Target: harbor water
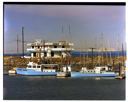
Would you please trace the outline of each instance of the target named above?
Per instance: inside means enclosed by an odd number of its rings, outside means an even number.
[[[29,76],[11,75],[4,75],[3,78],[3,99],[6,100],[125,100],[125,80],[119,80],[111,78],[61,78],[53,77],[35,76]]]

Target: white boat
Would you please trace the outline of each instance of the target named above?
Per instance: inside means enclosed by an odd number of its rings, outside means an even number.
[[[8,74],[15,74],[16,72],[16,70],[12,69],[13,70],[10,70],[9,69]]]
[[[107,69],[109,68],[106,66],[99,66],[101,67],[96,67],[93,69],[88,69],[85,67],[82,68],[80,72],[71,72],[71,77],[115,77],[116,75],[116,73]]]
[[[35,75],[50,76],[56,76],[58,68],[59,68],[58,64],[39,64],[31,62],[28,63],[26,68],[16,68],[16,73],[22,75]]]

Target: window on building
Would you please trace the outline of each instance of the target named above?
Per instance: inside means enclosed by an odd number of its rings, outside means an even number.
[[[41,46],[38,46],[38,50],[40,47]]]
[[[33,55],[33,57],[36,57],[36,52],[34,52]]]
[[[54,48],[57,48],[57,45],[54,45]]]
[[[45,53],[44,51],[44,57],[48,56],[47,55],[46,51]]]
[[[37,68],[40,68],[40,66],[37,66]]]
[[[33,68],[36,68],[36,66],[33,66]]]
[[[31,66],[28,66],[28,68],[31,68]]]
[[[34,46],[31,47],[34,48]]]
[[[52,58],[54,56],[54,52],[52,50],[51,54]]]
[[[64,44],[62,47],[63,48],[65,48]]]

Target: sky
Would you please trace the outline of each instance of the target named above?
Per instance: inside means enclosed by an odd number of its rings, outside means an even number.
[[[5,4],[4,7],[4,53],[16,53],[17,51],[17,44],[16,42],[17,38],[17,34],[20,41],[21,40],[22,28],[23,26],[24,28],[25,44],[25,48],[26,50],[26,43],[35,41],[33,40],[40,39],[55,42],[62,40],[66,40],[74,43],[74,47],[76,50],[79,49],[87,49],[93,47],[98,48],[96,49],[102,48],[106,48],[121,49],[121,46],[122,42],[125,46],[125,6],[100,5],[10,5]],[[19,48],[20,52],[22,51],[21,42],[19,42]],[[70,25],[70,29],[69,31],[69,27]]]

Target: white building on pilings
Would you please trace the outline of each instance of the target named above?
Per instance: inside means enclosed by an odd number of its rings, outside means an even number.
[[[74,51],[73,46],[75,44],[71,43],[70,43],[66,41],[51,42],[50,42],[43,40],[36,40],[36,41],[32,43],[28,43],[27,46],[27,52],[30,52],[31,54],[31,58],[35,58],[38,57],[45,58],[43,57],[48,58],[59,58],[63,57],[63,58],[67,56],[69,56],[70,53],[73,49]]]

